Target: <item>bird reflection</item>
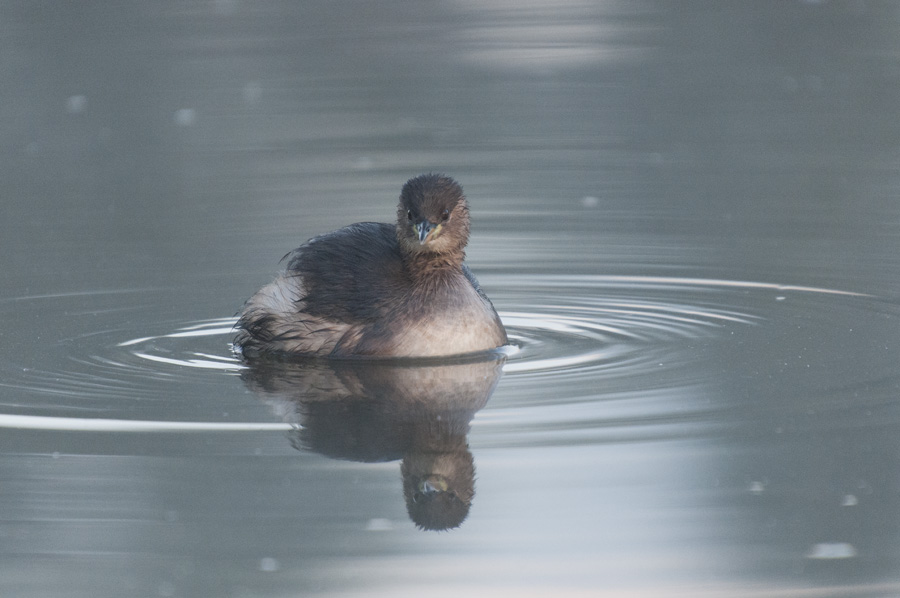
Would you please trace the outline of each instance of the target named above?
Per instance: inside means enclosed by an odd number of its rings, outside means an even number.
[[[291,436],[291,444],[299,450],[310,450],[334,458],[365,462],[382,462],[400,459],[404,495],[409,516],[420,529],[445,530],[460,526],[468,514],[473,499],[475,466],[466,438],[473,415],[487,403],[502,373],[503,356],[492,355],[485,358],[436,363],[307,360],[299,361],[253,360],[242,374],[245,384],[289,422],[297,425]]]

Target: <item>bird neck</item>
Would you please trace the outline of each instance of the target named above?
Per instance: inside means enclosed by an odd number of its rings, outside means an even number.
[[[465,258],[465,251],[461,250],[445,253],[439,253],[415,252],[404,255],[404,261],[408,271],[415,277],[422,277],[441,276],[461,271],[463,262]]]

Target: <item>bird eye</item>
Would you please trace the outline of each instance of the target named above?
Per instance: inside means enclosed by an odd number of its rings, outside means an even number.
[[[449,219],[450,211],[446,209],[442,212],[441,217],[442,221],[445,222]]]
[[[408,220],[411,221],[413,220],[413,215],[411,211],[412,210],[408,210],[407,215]]]

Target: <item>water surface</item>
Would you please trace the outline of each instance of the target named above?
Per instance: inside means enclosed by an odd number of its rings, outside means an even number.
[[[900,594],[900,408],[900,324],[899,13],[890,3],[445,2],[413,7],[405,3],[252,3],[223,1],[93,5],[58,2],[4,6],[0,17],[0,196],[0,594],[14,596],[343,596],[348,595],[759,596],[890,596]],[[279,257],[313,235],[359,220],[390,221],[404,180],[433,169],[457,177],[467,192],[474,217],[468,262],[502,316],[514,346],[488,362],[431,364],[427,367],[282,364],[249,368],[230,352],[230,328],[241,303],[275,274]],[[414,497],[427,480],[453,491],[441,504]]]

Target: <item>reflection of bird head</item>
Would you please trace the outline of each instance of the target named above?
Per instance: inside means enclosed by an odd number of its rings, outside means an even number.
[[[459,527],[467,517],[474,495],[474,481],[475,473],[473,457],[464,443],[464,437],[459,447],[449,452],[414,452],[406,456],[401,465],[405,501],[410,518],[420,529],[440,531]]]

